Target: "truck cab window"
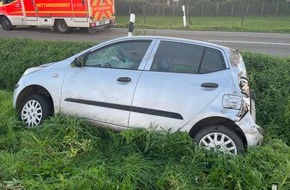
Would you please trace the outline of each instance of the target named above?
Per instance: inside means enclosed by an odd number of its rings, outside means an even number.
[[[3,3],[4,4],[8,4],[16,0],[3,0],[2,4]],[[0,4],[1,6],[1,2],[0,0]]]

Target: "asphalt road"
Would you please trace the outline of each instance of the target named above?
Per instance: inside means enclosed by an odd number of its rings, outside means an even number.
[[[136,30],[135,32],[139,35],[147,35],[166,36],[179,37],[210,42],[230,47],[234,49],[238,49],[240,51],[245,51],[256,52],[270,55],[279,56],[290,56],[290,34],[265,33],[235,32],[227,32],[205,31],[192,31],[170,30],[163,30],[145,29],[143,30]],[[128,34],[128,29],[113,28],[109,30],[100,30],[90,34],[84,30],[76,30],[68,34],[61,34],[55,31],[52,31],[48,28],[17,28],[11,31],[4,31],[1,27],[0,32],[0,37],[19,38],[29,38],[37,40],[74,41],[87,41],[99,43],[108,40],[118,37],[127,36]]]

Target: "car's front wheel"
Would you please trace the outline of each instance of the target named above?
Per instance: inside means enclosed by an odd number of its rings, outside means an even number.
[[[236,133],[224,126],[220,125],[212,125],[214,126],[209,126],[205,127],[198,132],[195,136],[194,139],[197,144],[209,150],[214,151],[222,152],[228,154],[234,154],[243,153],[244,151],[244,147],[243,143],[241,139]]]
[[[29,127],[33,127],[38,125],[41,123],[47,118],[52,115],[53,111],[53,108],[52,103],[50,99],[44,96],[36,95],[31,95],[27,97],[26,97],[22,103],[20,109],[20,119],[25,122],[25,124]]]

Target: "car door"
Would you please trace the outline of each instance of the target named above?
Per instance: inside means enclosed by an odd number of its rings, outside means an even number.
[[[166,130],[170,129],[175,131],[182,127],[197,115],[213,101],[227,85],[230,78],[229,70],[226,65],[223,54],[220,50],[189,43],[165,40],[161,40],[159,44],[154,57],[152,56],[151,64],[147,65],[145,70],[141,75],[136,90],[132,106],[129,124],[130,126],[149,127],[149,126],[162,128]]]
[[[148,48],[152,42],[147,40],[145,41],[127,41],[110,44],[92,51],[81,56],[86,57],[84,66],[80,67],[74,67],[74,65],[69,67],[63,83],[61,99],[61,111],[67,114],[74,115],[92,120],[99,123],[115,125],[122,127],[127,127],[132,100],[135,88],[141,73],[144,68],[146,60],[145,55],[150,53]]]

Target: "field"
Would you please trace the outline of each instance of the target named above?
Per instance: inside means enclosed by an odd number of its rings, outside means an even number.
[[[17,114],[11,105],[13,87],[25,69],[44,63],[61,60],[82,50],[94,44],[93,43],[36,41],[25,39],[10,39],[0,38],[0,163],[0,189],[121,189],[173,189],[221,189],[251,190],[270,189],[274,183],[281,189],[290,189],[290,93],[289,85],[290,81],[290,58],[281,58],[246,52],[242,52],[249,74],[250,81],[257,96],[256,104],[257,108],[257,121],[265,130],[265,142],[262,146],[249,148],[246,154],[235,156],[210,153],[196,146],[186,133],[170,133],[166,131],[162,134],[140,129],[124,131],[120,133],[98,128],[77,118],[58,115],[51,118],[38,128],[28,129],[18,120]]]
[[[290,33],[290,16],[245,16],[242,22],[242,17],[233,16],[233,17],[228,16],[224,16],[206,17],[199,16],[195,17],[187,18],[188,25],[185,29],[188,30],[211,31],[232,31],[239,32],[243,31],[252,32],[262,32],[285,33]],[[146,28],[167,29],[184,29],[182,21],[182,17],[171,17],[155,16],[157,17],[149,16],[145,17],[142,15],[136,15],[136,20],[135,25],[136,29]],[[129,16],[116,16],[117,27],[127,27],[129,22]]]

